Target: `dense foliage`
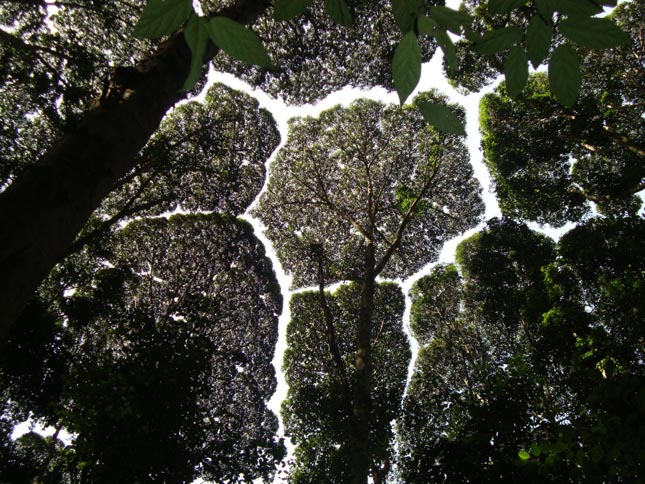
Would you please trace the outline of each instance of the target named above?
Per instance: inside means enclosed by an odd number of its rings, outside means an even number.
[[[325,281],[359,280],[363,274],[362,246],[367,239],[375,245],[377,263],[386,277],[407,277],[437,257],[443,242],[476,225],[483,209],[478,183],[474,178],[462,137],[440,133],[426,125],[417,110],[384,105],[375,101],[357,100],[347,109],[339,107],[324,112],[317,118],[292,119],[289,138],[273,164],[268,187],[255,211],[267,227],[267,235],[273,242],[283,265],[292,275],[295,287],[317,284],[317,261],[311,249],[320,245],[325,261]],[[439,98],[435,93],[424,93],[416,101]]]
[[[486,162],[495,181],[496,192],[503,212],[516,217],[559,225],[579,219],[590,212],[591,201],[603,213],[635,213],[641,205],[640,199],[632,195],[645,188],[645,120],[642,116],[643,108],[642,94],[645,90],[645,77],[643,73],[644,46],[642,32],[644,17],[641,1],[623,4],[613,15],[619,23],[633,38],[632,46],[601,53],[590,53],[584,59],[582,66],[582,82],[580,98],[573,108],[562,108],[549,93],[547,75],[539,74],[532,76],[526,92],[513,101],[507,96],[503,84],[492,94],[486,96],[481,106],[483,139]]]
[[[404,416],[399,425],[402,479],[406,482],[564,482],[639,482],[644,474],[640,460],[645,450],[639,437],[644,410],[642,342],[644,285],[641,256],[645,223],[639,218],[594,221],[581,225],[562,238],[557,248],[547,239],[510,220],[492,220],[485,230],[459,245],[458,256],[459,273],[454,266],[437,266],[430,275],[420,280],[413,292],[412,324],[423,345],[405,402]]]
[[[456,12],[439,1],[291,0],[203,1],[198,16],[191,0],[108,1],[6,0],[0,4],[0,389],[0,482],[62,483],[190,482],[198,477],[221,483],[270,482],[285,452],[276,417],[265,407],[276,386],[272,364],[282,297],[269,259],[249,223],[239,220],[265,184],[265,164],[280,141],[272,116],[250,97],[216,83],[201,102],[177,103],[203,82],[204,66],[211,64],[292,103],[313,102],[344,86],[395,88],[402,103],[417,85],[422,64],[440,47],[454,84],[475,90],[502,72],[507,80],[481,103],[483,149],[504,216],[459,245],[456,264],[436,266],[412,288],[411,328],[421,347],[412,379],[405,389],[410,350],[402,328],[405,301],[398,285],[377,278],[405,279],[435,261],[443,243],[480,223],[483,206],[464,143],[463,112],[435,92],[424,93],[402,108],[364,100],[290,123],[290,136],[271,167],[271,178],[256,210],[295,287],[316,286],[292,297],[284,369],[290,389],[282,409],[286,431],[297,447],[288,478],[291,483],[367,484],[433,482],[642,483],[645,403],[644,378],[645,225],[638,194],[644,187],[643,0],[622,3],[607,20],[595,17],[611,1],[468,1]],[[527,221],[576,226],[556,243],[526,227]],[[29,418],[55,430],[49,438],[31,431],[13,440],[13,426]],[[528,65],[548,64],[548,73],[529,76]],[[72,432],[71,443],[60,440],[63,431]],[[463,39],[454,46],[448,30]]]
[[[285,354],[284,368],[289,390],[282,410],[288,435],[295,445],[295,464],[289,478],[291,483],[320,483],[337,484],[351,482],[354,459],[349,442],[355,429],[351,423],[352,417],[345,385],[354,385],[353,377],[355,373],[353,353],[356,349],[358,304],[360,288],[355,284],[342,286],[326,297],[335,322],[335,336],[348,381],[338,371],[328,343],[328,338],[318,293],[310,291],[293,295],[290,306],[292,316],[287,332],[288,348]],[[394,454],[391,421],[397,417],[406,380],[410,351],[401,324],[404,307],[404,299],[400,289],[395,284],[381,284],[377,288],[374,300],[374,331],[372,341],[374,366],[369,436],[362,436],[369,444],[375,482],[383,483],[391,472]]]

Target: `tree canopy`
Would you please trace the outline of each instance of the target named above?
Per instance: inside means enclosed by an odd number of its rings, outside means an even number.
[[[339,107],[324,112],[318,117],[291,120],[289,139],[274,161],[267,191],[262,195],[256,212],[265,225],[283,265],[293,276],[294,286],[317,285],[317,260],[311,254],[311,246],[321,246],[325,262],[325,281],[358,280],[363,276],[362,246],[367,239],[376,247],[376,266],[385,277],[407,277],[437,257],[443,242],[476,225],[483,210],[479,187],[468,161],[466,148],[461,137],[440,133],[426,125],[417,110],[384,105],[376,101],[357,100],[347,109]],[[419,95],[418,101],[440,98],[433,92]]]
[[[292,318],[287,329],[288,348],[285,354],[284,368],[289,390],[282,409],[287,434],[296,446],[294,466],[290,473],[289,483],[348,483],[352,481],[355,458],[350,440],[357,437],[366,440],[372,459],[370,473],[376,483],[383,483],[391,476],[394,454],[391,421],[397,417],[406,380],[410,351],[401,323],[404,307],[403,293],[395,284],[378,284],[374,298],[374,314],[372,340],[373,361],[372,402],[368,435],[352,435],[356,430],[351,421],[351,392],[345,387],[355,385],[355,360],[352,353],[356,352],[358,304],[361,289],[356,283],[342,286],[332,294],[327,294],[329,308],[334,318],[334,336],[342,362],[341,369],[336,364],[330,348],[328,330],[317,292],[309,291],[295,294],[290,302]]]
[[[437,266],[432,273],[419,281],[413,291],[412,327],[423,345],[408,392],[400,425],[401,474],[404,482],[426,482],[436,479],[445,482],[555,482],[637,482],[643,474],[638,457],[645,451],[637,435],[643,428],[637,423],[642,416],[642,347],[638,340],[642,325],[642,275],[632,271],[640,271],[642,242],[638,235],[645,227],[642,218],[590,221],[567,234],[556,247],[548,239],[511,220],[492,220],[486,229],[459,245],[457,259],[459,270],[454,266]]]
[[[220,483],[271,481],[286,452],[276,417],[265,404],[275,391],[274,357],[283,298],[270,261],[251,224],[238,218],[267,186],[252,214],[260,218],[293,284],[293,293],[284,370],[289,389],[282,409],[286,431],[297,447],[288,478],[292,483],[515,482],[635,483],[643,481],[643,312],[643,194],[643,0],[622,3],[607,17],[598,16],[614,1],[466,1],[457,11],[438,1],[286,0],[193,1],[189,0],[6,0],[0,4],[0,399],[0,482],[70,483],[190,482],[197,477]],[[480,106],[483,151],[503,214],[458,246],[456,263],[433,265],[444,243],[483,222],[483,201],[466,151],[463,110],[436,92],[424,92],[405,105],[420,80],[421,66],[440,48],[453,84],[475,90],[501,73],[506,79]],[[212,65],[291,103],[314,102],[347,85],[396,89],[401,107],[365,100],[290,122],[288,138],[267,173],[266,163],[281,141],[275,121],[252,97],[215,83],[200,102],[181,102],[204,85],[204,67]],[[397,283],[433,266],[411,291],[411,331],[421,346],[410,382],[405,381],[411,354],[405,331],[406,301]],[[527,227],[526,222],[575,225],[557,243]],[[32,430],[12,439],[13,426],[28,419],[54,428],[47,438]],[[548,65],[548,72],[529,75],[529,66]],[[64,431],[72,432],[71,443],[59,439]]]
[[[531,77],[526,92],[514,100],[509,99],[503,84],[492,94],[486,96],[481,107],[481,122],[485,159],[493,177],[501,208],[505,214],[556,225],[578,220],[590,211],[590,201],[604,213],[635,213],[640,207],[640,199],[632,196],[645,188],[645,137],[645,121],[642,116],[643,107],[642,94],[645,89],[643,71],[643,9],[639,2],[621,4],[614,14],[616,20],[632,37],[633,45],[601,53],[587,53],[583,59],[580,97],[575,106],[569,109],[559,106],[554,97],[549,94],[547,76],[539,73]]]

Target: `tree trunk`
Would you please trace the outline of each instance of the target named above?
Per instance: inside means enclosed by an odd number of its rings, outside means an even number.
[[[353,442],[353,484],[367,484],[371,466],[370,443],[371,445],[370,430],[372,371],[373,368],[371,339],[372,335],[372,322],[375,288],[375,248],[372,241],[365,241],[365,264],[361,287],[359,306],[357,336],[357,348],[355,360],[356,368],[356,374],[353,404],[354,429]]]
[[[134,167],[133,160],[159,125],[164,115],[184,95],[179,92],[189,71],[191,55],[180,31],[163,42],[155,53],[141,61],[133,68],[118,68],[110,90],[88,110],[81,120],[64,135],[34,166],[27,170],[0,195],[0,351],[7,342],[11,327],[31,299],[38,286],[64,254],[91,215],[123,176]],[[246,24],[252,23],[268,6],[267,0],[243,0],[240,4],[217,13]],[[203,60],[206,64],[218,52],[211,44]]]

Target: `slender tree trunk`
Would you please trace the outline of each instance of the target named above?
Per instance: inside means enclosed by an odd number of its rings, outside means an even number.
[[[375,248],[372,240],[367,240],[365,244],[365,262],[360,294],[357,335],[357,348],[355,360],[356,372],[353,406],[354,427],[353,450],[353,484],[367,484],[371,466],[370,444],[371,440],[370,436],[371,394],[373,365],[372,358],[372,328],[375,287]]]
[[[135,156],[158,127],[165,113],[183,96],[179,91],[189,71],[191,54],[180,32],[161,44],[157,51],[137,64],[134,68],[117,69],[116,73],[128,74],[111,85],[111,90],[89,109],[78,124],[69,130],[31,169],[27,170],[0,195],[0,351],[7,342],[12,324],[20,315],[41,282],[65,253],[90,216],[121,178],[133,168]],[[217,13],[246,24],[252,23],[267,8],[268,0],[243,0],[240,4]],[[206,64],[218,51],[211,45],[203,59]]]

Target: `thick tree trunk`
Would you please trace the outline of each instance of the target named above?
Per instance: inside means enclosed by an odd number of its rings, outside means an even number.
[[[158,127],[164,115],[182,96],[179,91],[189,71],[191,53],[184,41],[182,33],[177,33],[160,45],[157,51],[134,67],[116,70],[116,80],[107,95],[93,105],[78,124],[67,132],[32,168],[26,171],[0,195],[0,349],[6,344],[11,326],[31,299],[38,286],[64,254],[93,212],[122,177],[134,166],[132,160]],[[243,0],[241,4],[219,13],[246,24],[252,23],[269,4],[266,0]],[[212,45],[203,62],[208,62],[217,51]]]
[[[353,442],[353,484],[367,484],[371,467],[370,438],[371,394],[373,365],[372,358],[372,328],[375,287],[375,248],[372,241],[365,241],[365,264],[361,287],[359,306],[357,336],[357,348],[355,360],[356,368],[356,375],[353,404],[354,429]]]

